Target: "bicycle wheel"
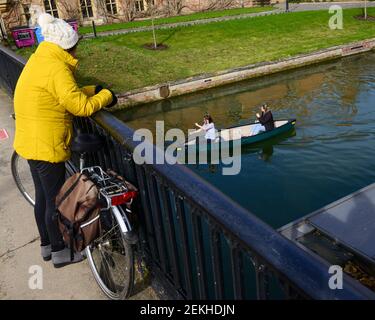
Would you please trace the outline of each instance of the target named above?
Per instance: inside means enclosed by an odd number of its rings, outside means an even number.
[[[12,175],[19,190],[26,200],[33,206],[35,205],[35,189],[31,173],[30,168],[27,162],[27,160],[21,157],[14,151],[12,155],[11,162],[11,167]]]
[[[115,300],[119,300],[127,298],[132,292],[134,280],[134,257],[133,246],[127,242],[122,231],[120,229],[119,222],[111,209],[101,213],[101,223],[102,229],[100,237],[94,241],[91,245],[86,248],[86,256],[95,279],[102,290],[108,298]],[[118,206],[121,216],[126,217],[124,211]]]

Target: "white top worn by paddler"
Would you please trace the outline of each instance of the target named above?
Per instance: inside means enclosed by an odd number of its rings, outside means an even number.
[[[204,124],[202,127],[205,131],[205,139],[210,140],[214,140],[216,137],[215,127],[214,123],[206,123],[208,124]]]

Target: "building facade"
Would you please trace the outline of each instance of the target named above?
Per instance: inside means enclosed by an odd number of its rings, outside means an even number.
[[[220,9],[233,7],[250,6],[258,4],[262,1],[269,3],[267,0],[0,0],[0,7],[1,19],[0,23],[7,30],[15,26],[28,25],[33,14],[37,11],[47,12],[56,17],[64,19],[74,19],[79,21],[83,25],[91,24],[93,20],[97,24],[104,24],[125,21],[130,21],[139,18],[144,18],[150,16],[164,16],[175,15],[192,12]]]

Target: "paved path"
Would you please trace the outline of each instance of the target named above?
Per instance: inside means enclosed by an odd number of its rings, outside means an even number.
[[[233,20],[249,18],[272,15],[281,14],[285,13],[285,3],[275,5],[276,9],[275,10],[256,13],[252,13],[244,14],[222,17],[203,19],[191,21],[159,25],[155,26],[156,30],[168,29],[180,27],[184,27],[203,24]],[[328,10],[330,6],[335,5],[339,5],[345,8],[354,8],[363,6],[363,2],[357,2],[337,2],[315,3],[301,3],[297,4],[293,3],[289,4],[289,12],[311,11],[318,10]],[[111,31],[99,32],[97,34],[98,37],[102,37],[114,35],[134,33],[137,32],[152,31],[152,27],[143,27],[123,29],[115,30]],[[82,36],[85,38],[94,38],[94,34],[92,33],[86,34]],[[375,7],[375,2],[368,2],[368,7]]]
[[[268,11],[256,13],[252,13],[230,16],[204,19],[182,22],[166,24],[158,25],[155,26],[155,30],[169,29],[173,28],[190,26],[210,23],[215,22],[219,22],[240,19],[277,14],[282,13],[277,10],[271,10],[273,11]],[[148,27],[143,27],[123,29],[102,32],[98,32],[97,35],[99,37],[114,35],[148,31],[152,31],[152,27],[146,26]],[[92,33],[83,35],[84,38],[93,38],[95,34]]]
[[[55,269],[50,262],[44,262],[40,256],[39,240],[33,213],[33,209],[21,196],[13,181],[10,168],[10,159],[13,151],[12,146],[14,134],[14,121],[9,116],[13,111],[12,101],[6,93],[0,87],[0,130],[6,128],[10,139],[0,140],[0,276],[0,299],[105,299],[93,277],[86,261],[59,269]],[[28,285],[30,275],[29,268],[34,265],[43,267],[43,290],[31,290]],[[154,299],[158,298],[150,287],[132,298],[136,299]]]
[[[310,11],[323,10],[327,10],[333,5],[340,5],[343,9],[354,8],[363,7],[365,2],[361,1],[357,1],[355,2],[329,2],[307,3],[290,3],[289,6],[289,11],[291,12]],[[277,10],[285,10],[285,3],[281,3],[283,4],[277,4],[276,6]],[[368,2],[368,7],[375,7],[375,3],[371,2]]]

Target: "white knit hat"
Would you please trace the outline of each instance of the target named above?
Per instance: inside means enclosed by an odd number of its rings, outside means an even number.
[[[76,45],[79,39],[78,33],[71,27],[68,23],[61,19],[55,18],[51,15],[46,13],[44,13],[39,16],[38,21],[39,26],[41,27],[41,31],[45,41],[54,43],[58,45],[65,50],[70,49]]]

